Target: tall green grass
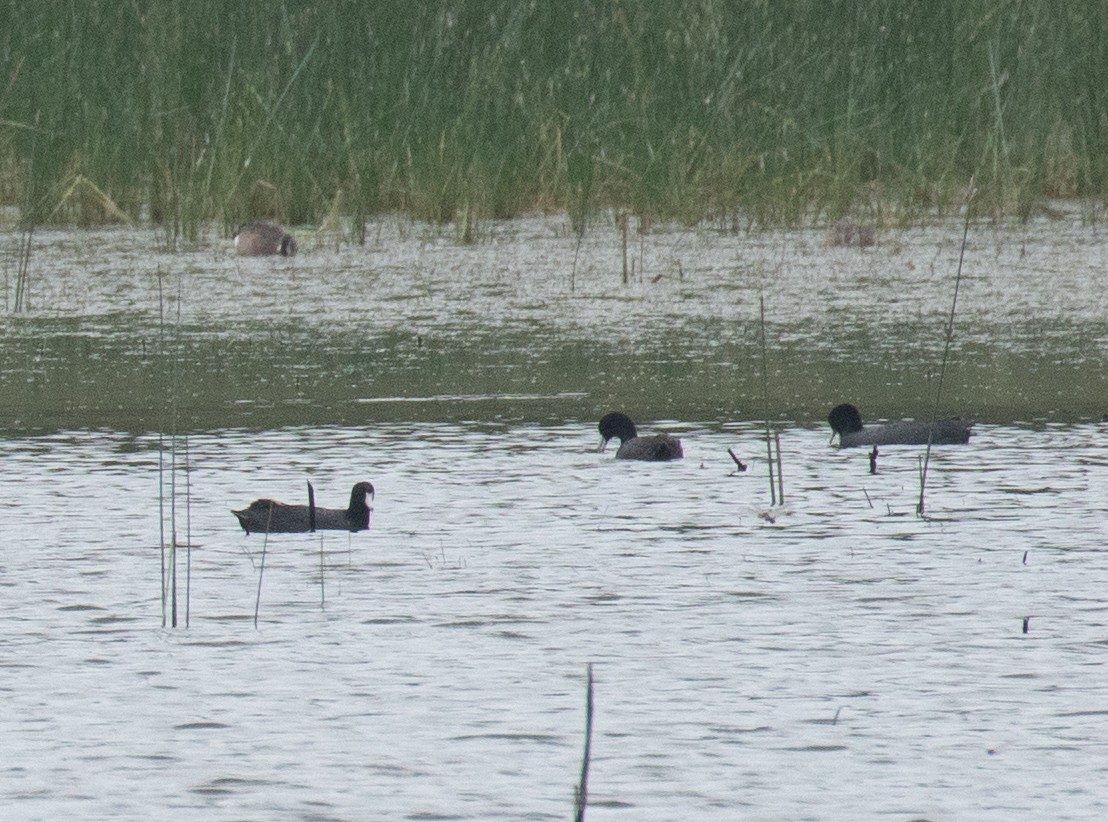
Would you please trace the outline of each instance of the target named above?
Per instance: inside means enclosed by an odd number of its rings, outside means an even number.
[[[905,221],[961,204],[964,185],[976,173],[982,206],[1000,214],[1026,214],[1045,197],[1103,196],[1108,188],[1108,6],[1035,0],[794,0],[679,0],[663,4],[612,1],[446,0],[427,2],[165,0],[156,4],[131,0],[7,0],[0,9],[0,201],[19,206],[26,223],[150,219],[185,237],[213,218],[229,226],[247,217],[270,215],[294,223],[312,222],[337,209],[356,217],[392,209],[435,220],[513,215],[529,208],[567,210],[577,225],[604,206],[692,221],[717,217],[779,224],[864,209],[887,221]]]

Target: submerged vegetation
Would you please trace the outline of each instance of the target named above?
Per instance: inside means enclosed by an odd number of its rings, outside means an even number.
[[[965,183],[976,173],[979,206],[996,214],[1026,215],[1046,197],[1103,197],[1108,190],[1108,5],[1025,0],[722,2],[690,0],[667,3],[442,0],[430,3],[176,0],[151,5],[127,0],[8,2],[0,6],[0,203],[17,207],[25,224],[151,220],[178,237],[213,219],[226,225],[265,214],[298,224],[399,209],[420,218],[465,223],[537,209],[565,210],[579,227],[590,212],[605,207],[693,221],[788,223],[855,212],[899,223],[960,206]]]

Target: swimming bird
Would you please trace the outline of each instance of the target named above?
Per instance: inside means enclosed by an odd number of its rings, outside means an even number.
[[[265,256],[270,255],[293,256],[297,251],[297,241],[281,227],[265,221],[253,221],[240,227],[234,236],[236,251],[239,256]]]
[[[352,489],[348,509],[331,509],[281,503],[267,499],[256,499],[246,509],[232,511],[246,533],[301,533],[313,530],[313,514],[314,518],[314,530],[343,530],[354,532],[369,529],[371,507],[367,503],[367,497],[372,498],[375,492],[372,484],[368,482],[357,482]]]
[[[682,458],[683,452],[680,440],[666,434],[640,437],[632,420],[623,413],[612,412],[605,415],[599,422],[598,428],[602,438],[598,451],[603,451],[609,440],[617,437],[620,441],[620,445],[615,455],[615,459],[628,459],[648,461],[664,461]]]
[[[973,422],[955,418],[940,420],[933,423],[907,421],[863,426],[859,410],[853,405],[844,403],[833,408],[828,415],[828,421],[833,431],[832,440],[838,435],[841,448],[865,445],[926,445],[929,440],[933,444],[963,444],[968,442]]]

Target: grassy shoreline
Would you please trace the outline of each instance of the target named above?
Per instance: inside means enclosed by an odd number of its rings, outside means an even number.
[[[1046,0],[943,2],[677,2],[673,4],[494,2],[381,3],[169,1],[154,7],[118,0],[0,5],[0,50],[6,67],[0,93],[0,205],[16,205],[28,224],[152,220],[176,235],[194,236],[203,221],[235,222],[264,213],[292,223],[315,223],[332,213],[364,216],[398,209],[421,219],[474,221],[539,209],[566,210],[576,222],[603,207],[693,222],[709,218],[775,226],[855,212],[877,222],[904,224],[958,207],[970,177],[977,176],[979,207],[988,213],[1026,216],[1047,197],[1104,197],[1108,189],[1108,92],[1105,88],[1108,6],[1059,6]]]

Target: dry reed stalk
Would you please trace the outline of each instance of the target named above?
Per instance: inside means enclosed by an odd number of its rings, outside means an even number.
[[[628,235],[629,231],[628,224],[628,217],[625,212],[621,212],[618,217],[618,221],[622,240],[622,284],[627,286],[630,278],[628,264]]]
[[[587,667],[586,725],[585,732],[585,742],[579,783],[575,789],[575,822],[584,822],[586,808],[588,801],[588,776],[591,758],[591,744],[594,708],[594,691],[593,666],[590,662]]]
[[[576,230],[576,240],[572,266],[571,269],[571,294],[575,293],[576,271],[578,261],[584,234],[584,222],[582,219],[579,229]]]
[[[159,538],[161,564],[160,577],[162,617],[162,628],[166,627],[167,619],[167,598],[166,589],[167,565],[165,531],[164,452],[164,418],[163,424],[159,425],[158,444]],[[159,316],[159,361],[164,363],[164,301],[162,277],[162,272],[159,268],[157,272]]]
[[[776,451],[777,474],[778,490],[778,503],[783,505],[785,501],[785,497],[783,487],[783,475],[780,438],[779,432],[774,431],[774,443]]]
[[[259,567],[259,574],[254,617],[254,626],[257,631],[260,605],[260,601],[264,571],[268,540],[273,510],[273,502],[270,501],[265,532],[263,539],[263,545],[262,554]]]
[[[31,254],[34,225],[29,225],[21,235],[18,258],[16,283],[13,309],[15,313],[19,313],[30,308],[29,295],[29,266]]]
[[[934,429],[937,418],[953,335],[953,330],[971,216],[971,205],[975,191],[974,185],[975,177],[971,178],[966,198],[964,226],[951,306],[946,329],[943,354],[931,418],[931,427],[920,473],[920,488],[917,509],[917,516],[923,516],[925,512],[925,490]]]
[[[775,485],[775,461],[773,447],[774,440],[770,425],[769,410],[768,364],[764,295],[760,295],[759,301],[760,317],[760,337],[762,368],[763,398],[765,409],[765,434],[766,442],[769,485],[772,506],[778,505],[778,498],[777,489],[780,482],[779,477]],[[776,461],[778,474],[780,474],[780,456],[778,439],[778,452]]]
[[[186,510],[186,561],[185,624],[186,628],[190,626],[191,604],[191,484],[189,441],[187,433],[184,438],[185,458],[185,488]]]
[[[771,506],[775,506],[777,502],[774,469],[774,460],[772,440],[768,428],[768,422],[767,420],[766,443],[769,486],[771,497]]]

